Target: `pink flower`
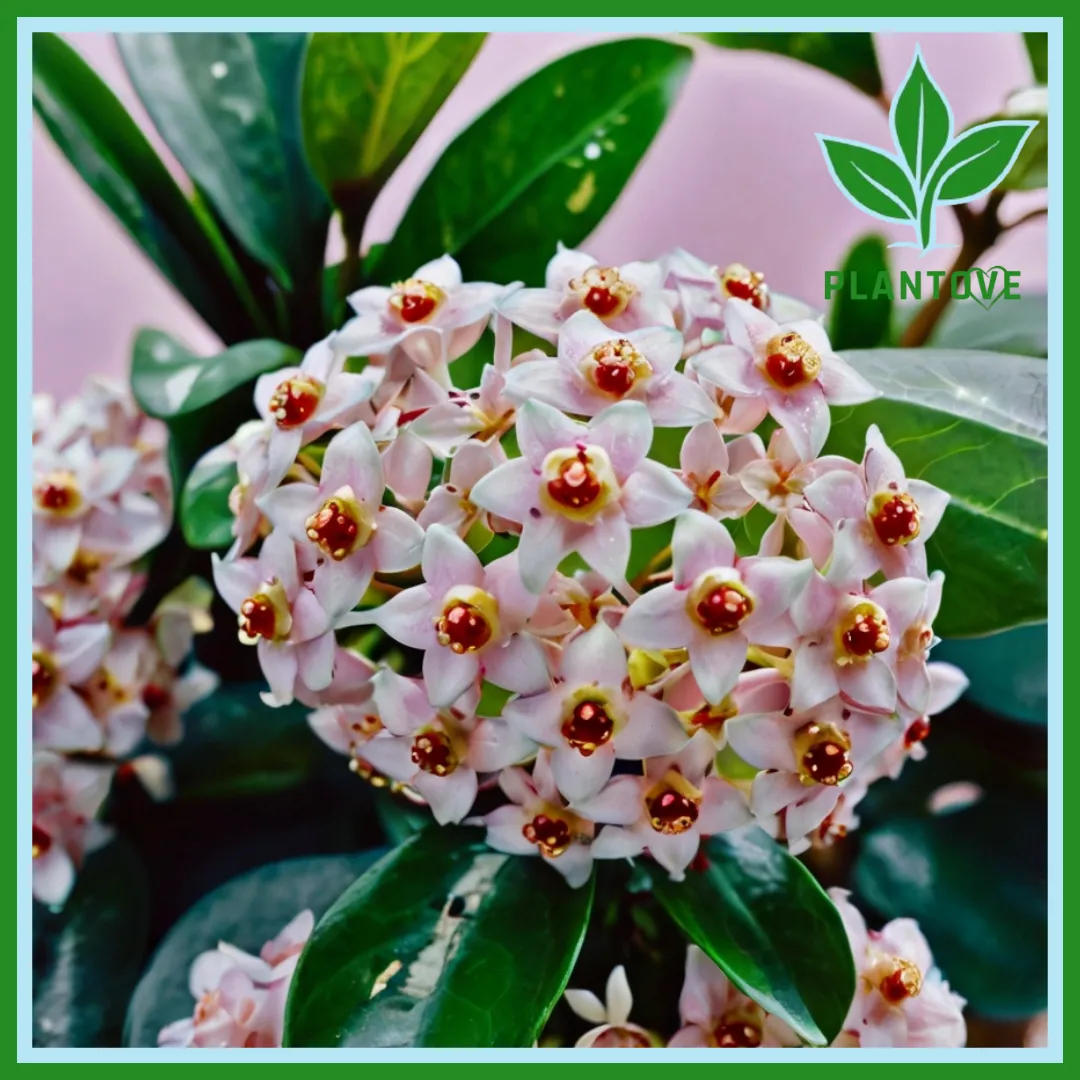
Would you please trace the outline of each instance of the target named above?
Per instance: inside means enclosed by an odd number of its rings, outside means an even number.
[[[363,761],[390,778],[413,787],[429,805],[436,820],[441,824],[461,821],[471,808],[478,789],[478,773],[496,773],[535,754],[535,745],[500,719],[478,719],[475,715],[480,693],[474,689],[461,696],[457,707],[438,710],[430,704],[422,683],[385,669],[375,675],[373,701],[387,731],[371,739],[363,749]]]
[[[785,1022],[766,1012],[747,996],[738,991],[721,969],[697,946],[689,945],[687,952],[685,979],[679,1002],[679,1010],[683,1026],[667,1044],[672,1048],[700,1047],[730,1049],[800,1046],[800,1040]]]
[[[925,576],[927,571],[925,544],[939,523],[949,501],[948,493],[924,481],[905,478],[903,466],[894,452],[887,446],[877,426],[872,424],[866,434],[866,449],[861,469],[828,471],[804,490],[807,503],[836,530],[827,578],[838,583],[862,582],[880,569],[888,578]]]
[[[596,1025],[577,1040],[574,1048],[617,1049],[641,1049],[662,1047],[662,1042],[655,1034],[629,1021],[633,1000],[624,967],[620,965],[613,969],[607,981],[604,1002],[589,990],[569,989],[564,992],[565,1002],[576,1015]]]
[[[848,779],[859,777],[863,768],[903,731],[898,721],[846,709],[837,698],[810,712],[792,712],[738,716],[727,722],[728,743],[745,762],[763,770],[752,783],[750,806],[756,818],[772,835],[782,835],[795,854],[809,846],[809,835],[832,813]]]
[[[791,615],[800,635],[793,652],[792,705],[797,711],[805,711],[838,694],[853,707],[890,715],[897,705],[897,665],[901,655],[905,656],[905,680],[917,697],[923,680],[917,667],[924,649],[930,645],[923,616],[927,609],[928,582],[915,578],[897,578],[869,590],[836,588],[814,570],[805,590],[792,606]]]
[[[441,380],[445,365],[463,355],[479,340],[493,311],[496,300],[507,289],[492,283],[463,283],[459,265],[447,254],[418,268],[411,277],[390,287],[372,286],[359,290],[347,299],[358,315],[332,336],[331,343],[336,355],[387,358],[390,381],[403,381],[416,368],[427,369]]]
[[[735,546],[724,526],[699,511],[690,509],[678,517],[672,542],[674,580],[649,591],[636,600],[621,621],[619,633],[629,645],[647,649],[687,648],[696,681],[710,704],[717,705],[733,689],[747,657],[748,643],[789,647],[795,634],[786,613],[807,583],[813,568],[808,561],[763,557],[736,559]]]
[[[531,776],[525,769],[518,767],[504,769],[499,776],[499,785],[511,802],[498,808],[481,818],[473,819],[465,823],[482,825],[487,828],[486,842],[491,848],[514,855],[539,856],[549,865],[559,872],[573,889],[584,885],[591,875],[593,863],[590,845],[595,829],[593,823],[573,813],[561,797],[552,772],[550,752],[542,751],[537,757]]]
[[[344,357],[337,359],[327,339],[309,347],[299,368],[286,368],[261,376],[256,383],[254,395],[255,405],[269,432],[265,447],[266,459],[262,482],[263,490],[271,490],[282,481],[303,447],[334,428],[346,427],[358,418],[363,407],[378,386],[383,374],[382,369],[370,366],[358,374],[343,371]]]
[[[59,451],[42,444],[34,447],[32,503],[34,561],[43,564],[35,577],[65,572],[81,550],[107,557],[110,562],[120,564],[132,562],[158,544],[168,531],[170,518],[159,502],[145,494],[132,478],[140,464],[140,454],[132,448],[112,446],[97,450],[85,435]]]
[[[664,271],[659,263],[634,262],[620,267],[601,267],[589,254],[564,247],[560,242],[556,254],[546,268],[545,289],[525,288],[509,294],[498,304],[500,313],[517,325],[552,343],[556,340],[563,324],[576,312],[586,310],[603,320],[610,329],[621,333],[656,326],[674,326],[672,308],[675,297],[664,290]]]
[[[842,917],[855,960],[858,975],[856,993],[840,1038],[844,1045],[866,1047],[963,1047],[967,1036],[962,1010],[966,1002],[950,988],[934,965],[929,946],[914,919],[894,919],[878,931],[868,930],[860,912],[850,903],[848,891],[834,887],[828,891]]]
[[[797,452],[805,461],[818,456],[829,430],[829,404],[855,405],[879,396],[879,392],[834,353],[824,331],[818,322],[804,319],[783,326],[744,300],[732,299],[724,306],[724,319],[731,345],[711,347],[699,353],[693,362],[694,370],[702,377],[732,393],[763,398],[775,420],[787,431]]]
[[[449,460],[449,469],[444,482],[433,488],[416,521],[424,530],[435,524],[444,525],[464,538],[473,526],[489,516],[471,501],[471,490],[480,479],[506,460],[505,453],[497,442],[489,444],[471,441],[460,446]],[[507,531],[506,523],[496,520],[499,530],[492,527],[492,531]]]
[[[788,683],[783,674],[776,669],[762,668],[741,673],[733,690],[717,705],[709,705],[688,665],[681,675],[664,687],[663,700],[678,712],[686,730],[692,734],[702,731],[706,732],[719,750],[727,745],[727,722],[739,715],[779,712],[787,707],[790,695]]]
[[[611,328],[589,310],[582,310],[570,316],[559,332],[557,357],[542,356],[516,363],[507,374],[505,395],[519,404],[534,398],[573,415],[593,416],[617,401],[636,400],[644,403],[655,426],[661,427],[682,427],[713,419],[716,409],[706,392],[675,368],[681,356],[682,339],[677,330],[663,326],[631,331],[617,338]]]
[[[742,483],[742,472],[759,462],[765,452],[760,437],[752,433],[726,443],[715,423],[708,421],[695,426],[687,435],[680,450],[681,476],[694,495],[693,508],[719,519],[741,517],[753,507],[755,500]]]
[[[460,538],[441,525],[432,525],[424,540],[422,566],[426,583],[402,591],[377,608],[348,614],[338,621],[338,627],[376,624],[402,644],[424,651],[423,674],[432,704],[439,708],[451,705],[482,676],[500,687],[528,694],[546,688],[549,682],[546,661],[539,643],[523,630],[539,599],[522,588],[516,551],[485,566]]]
[[[122,757],[133,751],[146,733],[150,710],[144,699],[144,689],[157,664],[157,654],[152,641],[143,628],[119,630],[113,634],[110,646],[100,665],[81,687],[81,696],[93,715],[103,737],[102,750],[111,756]]]
[[[89,622],[58,629],[52,615],[42,602],[35,597],[33,604],[32,690],[33,694],[33,746],[68,751],[97,751],[103,747],[103,733],[83,698],[73,688],[85,683],[98,669],[110,645],[111,635],[108,625],[98,622]]]
[[[644,776],[623,775],[615,777],[594,797],[572,804],[574,811],[594,821],[608,823],[592,845],[593,858],[628,858],[646,852],[670,873],[672,880],[679,881],[697,853],[702,838],[749,824],[751,819],[742,793],[722,778],[706,775],[712,766],[716,749],[711,739],[701,731],[677,755],[646,759]]]
[[[690,501],[690,493],[671,471],[646,457],[652,440],[652,425],[645,406],[639,402],[621,402],[601,412],[585,426],[571,420],[550,406],[530,400],[519,411],[516,431],[523,456],[506,462],[481,479],[472,490],[473,503],[523,527],[518,551],[524,584],[532,593],[541,593],[559,562],[571,552],[578,551],[594,569],[616,584],[624,578],[630,551],[630,527],[657,525],[669,520]]]
[[[316,596],[301,583],[294,542],[284,531],[276,530],[264,541],[257,559],[245,557],[231,562],[224,562],[215,554],[212,558],[215,585],[226,603],[238,613],[239,637],[242,643],[256,645],[261,668],[270,686],[270,703],[283,705],[292,702],[298,683],[317,691],[331,684],[335,652],[335,641],[329,618]]]
[[[572,803],[596,795],[611,776],[616,759],[632,760],[676,753],[687,741],[687,736],[673,709],[645,692],[633,692],[629,687],[626,651],[614,632],[605,622],[598,622],[593,628],[573,638],[563,649],[560,682],[549,692],[514,699],[504,707],[503,718],[533,741],[552,749],[551,770],[558,789]]]
[[[260,499],[258,504],[276,529],[285,532],[317,560],[312,587],[321,606],[333,618],[353,608],[366,592],[374,572],[392,573],[406,570],[419,564],[424,535],[422,528],[402,510],[382,505],[384,485],[382,464],[372,435],[363,423],[357,423],[333,436],[325,454],[318,486],[300,483],[285,484]]]
[[[158,1046],[172,1048],[275,1048],[281,1046],[288,989],[300,954],[314,927],[314,918],[311,910],[305,910],[289,923],[277,937],[263,946],[257,958],[223,941],[215,950],[203,953],[193,962],[189,980],[190,991],[197,1001],[193,1016],[170,1024],[159,1033]]]
[[[691,355],[699,349],[703,332],[724,330],[723,307],[732,298],[744,300],[782,322],[814,318],[814,313],[808,306],[784,296],[773,294],[767,286],[764,275],[739,263],[728,264],[722,271],[719,266],[711,265],[681,249],[676,249],[665,258],[668,285],[676,290],[679,301],[677,320],[686,340],[686,356]]]
[[[73,762],[53,753],[38,750],[33,757],[32,803],[33,829],[33,895],[36,900],[51,907],[59,907],[66,901],[86,854],[101,846],[110,835],[106,828],[93,820],[108,794],[113,771],[111,767]]]

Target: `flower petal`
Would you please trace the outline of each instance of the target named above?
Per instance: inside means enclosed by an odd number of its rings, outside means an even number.
[[[727,721],[724,726],[729,744],[745,762],[762,769],[795,772],[797,767],[792,741],[795,728],[790,718],[781,715],[752,714],[737,716]]]
[[[735,561],[736,549],[727,528],[720,522],[697,510],[688,510],[678,516],[672,539],[672,558],[674,573],[674,585],[682,587],[688,587],[702,574],[710,570],[732,567]]]
[[[441,597],[456,586],[481,586],[483,579],[483,568],[477,555],[452,531],[441,525],[432,525],[427,532],[424,543],[422,561],[422,571],[436,605],[441,602]]]
[[[615,760],[615,749],[609,744],[601,747],[587,757],[564,742],[552,749],[552,772],[559,790],[570,803],[587,799],[598,794],[611,776]]]
[[[619,635],[630,645],[638,648],[651,649],[679,648],[685,646],[694,631],[694,627],[686,610],[686,593],[676,589],[674,585],[668,584],[649,590],[634,601],[623,617],[619,625]]]
[[[653,438],[653,427],[646,405],[637,401],[623,401],[609,407],[592,419],[588,426],[588,442],[603,448],[608,454],[617,477],[622,483],[641,465],[649,451]]]
[[[553,450],[572,445],[583,438],[584,431],[581,425],[571,420],[558,410],[542,402],[530,400],[523,404],[518,413],[516,429],[518,444],[523,456],[534,469],[539,470],[548,454]]]
[[[810,461],[819,454],[829,433],[830,419],[828,406],[823,392],[818,384],[814,383],[790,393],[774,391],[768,395],[769,411],[788,434],[793,445],[803,461]]]
[[[688,735],[672,708],[648,694],[641,692],[634,694],[629,705],[627,724],[615,735],[613,742],[617,756],[622,759],[638,759],[675,754],[688,742]]]
[[[672,520],[678,513],[686,508],[691,499],[691,492],[669,468],[657,462],[646,459],[640,463],[623,485],[621,503],[629,523],[637,527],[650,527]]]
[[[578,552],[589,564],[591,568],[616,586],[624,581],[631,550],[631,537],[629,524],[623,513],[617,511],[606,514],[581,533],[575,545]]]
[[[794,654],[794,667],[791,684],[791,707],[798,712],[806,711],[836,695],[839,691],[837,668],[833,662],[829,645],[804,642],[797,647]]]
[[[590,629],[574,638],[564,649],[562,664],[562,675],[567,687],[574,688],[579,686],[596,685],[618,690],[627,676],[627,661],[625,647],[607,623],[601,620]]]
[[[403,511],[393,507],[379,506],[376,518],[376,530],[370,541],[376,567],[380,572],[393,573],[404,571],[420,564],[425,540],[424,531],[416,521]]]
[[[547,690],[550,684],[546,658],[542,645],[528,633],[518,633],[510,637],[506,643],[486,649],[481,656],[483,674],[489,681],[502,688],[524,694],[534,694]]]
[[[438,645],[425,651],[423,662],[424,680],[429,699],[435,708],[445,708],[453,705],[462,694],[475,685],[480,673],[480,660],[476,653],[457,653],[448,647]]]
[[[703,695],[710,704],[718,705],[735,686],[747,656],[747,642],[742,634],[737,632],[715,637],[697,634],[688,644],[691,667]]]

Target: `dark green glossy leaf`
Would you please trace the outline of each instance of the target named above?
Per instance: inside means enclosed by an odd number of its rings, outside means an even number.
[[[233,347],[216,356],[205,358],[192,353],[162,331],[141,330],[133,348],[131,379],[133,392],[141,408],[151,416],[168,421],[191,414],[216,401],[237,388],[253,382],[258,375],[297,363],[301,357],[298,351],[279,342],[268,340],[249,341]]]
[[[265,942],[272,939],[302,910],[311,909],[317,919],[385,849],[352,855],[331,855],[289,860],[264,866],[235,878],[202,898],[176,923],[157,950],[131,1000],[125,1027],[125,1045],[132,1047],[156,1047],[158,1032],[171,1022],[190,1016],[195,1005],[188,988],[188,974],[195,957],[225,941],[256,955]]]
[[[1032,66],[1033,73],[1036,81],[1045,85],[1048,81],[1048,34],[1044,32],[1025,32],[1023,36]]]
[[[893,301],[887,293],[874,297],[880,274],[889,275],[886,241],[878,235],[870,235],[859,240],[849,251],[842,268],[843,284],[836,296],[830,313],[829,336],[834,349],[873,348],[885,343],[889,334]],[[863,298],[857,299],[851,295],[856,291]]]
[[[77,53],[54,33],[36,33],[33,44],[33,98],[35,111],[64,155],[132,237],[207,322],[227,342],[251,336],[255,329],[221,260],[221,250],[208,230],[212,225],[199,217],[141,131],[114,95]]]
[[[233,540],[232,528],[234,517],[229,505],[230,495],[239,480],[236,463],[226,460],[208,460],[204,458],[190,472],[184,485],[178,507],[178,516],[185,541],[190,547],[201,550],[221,550],[229,547]]]
[[[303,139],[313,168],[335,203],[347,208],[357,199],[369,206],[380,187],[403,159],[469,65],[486,36],[482,33],[334,33],[315,33],[309,47],[303,82]]]
[[[376,816],[389,844],[395,846],[402,844],[412,836],[433,823],[429,809],[414,804],[401,795],[395,795],[384,789],[373,789],[373,800]]]
[[[480,844],[476,830],[433,828],[418,834],[378,863],[348,890],[320,922],[294,976],[286,1013],[286,1046],[530,1047],[565,987],[586,928],[592,901],[592,884],[573,891],[542,860],[503,855]]]
[[[433,167],[408,208],[394,238],[372,272],[380,282],[405,277],[426,261],[448,252],[461,263],[465,278],[538,284],[559,240],[572,247],[588,236],[614,202],[656,134],[690,67],[690,49],[660,40],[630,39],[601,44],[569,54],[537,72],[506,94],[453,141]]]
[[[835,906],[803,865],[758,828],[752,827],[712,838],[704,848],[709,868],[687,873],[685,882],[673,883],[663,873],[654,874],[654,894],[688,937],[722,968],[736,986],[771,1013],[782,1018],[810,1045],[828,1045],[840,1030],[854,994],[856,973],[843,925]]]
[[[265,705],[258,694],[266,687],[262,684],[225,684],[193,706],[184,717],[185,735],[170,755],[178,797],[206,798],[270,792],[293,787],[311,776],[324,750],[305,720],[309,710],[298,703],[278,708]]]
[[[300,125],[300,84],[308,35],[269,33],[134,33],[117,35],[126,70],[156,126],[174,154],[247,250],[270,269],[286,290],[319,274],[323,264],[330,208],[303,155]]]
[[[34,904],[33,1017],[33,1040],[35,1047],[97,1047],[118,1045],[127,1001],[137,981],[146,945],[148,914],[147,886],[143,869],[133,850],[123,841],[115,840],[88,858],[62,911],[56,914]]]
[[[762,33],[728,32],[724,33],[703,33],[695,35],[724,48],[755,50],[783,55],[817,67],[850,83],[863,92],[876,97],[882,93],[883,87],[875,51],[872,34],[851,32],[829,33]]]
[[[884,397],[860,406],[832,409],[832,429],[824,451],[862,460],[866,429],[875,422],[903,460],[907,475],[933,483],[951,494],[949,507],[926,547],[930,566],[946,572],[946,587],[934,631],[944,637],[975,636],[1047,619],[1047,529],[1046,362],[998,353],[924,348],[857,351],[844,354],[849,363],[884,392]]]
[[[1047,851],[1045,799],[990,794],[974,806],[935,816],[893,820],[864,836],[854,876],[857,894],[887,918],[914,917],[928,938],[936,962],[953,988],[967,999],[972,1010],[987,1017],[1024,1018],[1045,1009],[1047,1000]]]

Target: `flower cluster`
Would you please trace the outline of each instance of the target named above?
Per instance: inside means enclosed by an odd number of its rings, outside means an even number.
[[[951,991],[934,965],[927,942],[912,919],[895,919],[878,931],[868,931],[864,920],[843,889],[829,891],[842,917],[855,960],[856,991],[841,1032],[832,1044],[834,1048],[877,1047],[964,1047],[966,1040],[963,998]],[[682,1026],[666,1043],[659,1035],[630,1022],[633,999],[624,969],[620,965],[610,973],[603,1004],[591,991],[567,990],[564,999],[576,1015],[595,1025],[577,1040],[577,1048],[645,1048],[656,1047],[730,1049],[797,1047],[801,1042],[788,1025],[739,991],[719,968],[695,945],[688,946],[684,983],[678,1005]]]
[[[108,835],[94,819],[109,790],[116,763],[134,752],[147,734],[160,743],[180,738],[180,715],[189,704],[213,688],[216,680],[208,671],[189,665],[184,675],[178,673],[189,654],[194,633],[208,629],[209,588],[190,582],[163,599],[146,626],[126,624],[146,582],[138,562],[167,535],[171,517],[171,489],[160,438],[122,386],[98,378],[58,409],[48,396],[35,396],[33,422],[33,603],[32,690],[33,718],[33,892],[40,902],[60,906],[68,895],[85,854]],[[160,791],[161,775],[153,759],[138,758],[126,763],[150,787]]]
[[[237,613],[241,641],[257,646],[272,705],[298,700],[312,708],[311,725],[363,775],[407,786],[443,822],[480,822],[497,850],[541,857],[576,886],[587,880],[593,860],[649,855],[677,880],[695,858],[702,838],[756,821],[795,853],[845,834],[869,785],[921,753],[932,716],[955,700],[965,683],[957,669],[928,660],[943,576],[927,572],[926,546],[948,503],[946,493],[906,473],[876,427],[870,427],[860,462],[823,454],[832,406],[865,403],[877,391],[835,353],[814,313],[769,292],[762,275],[737,264],[719,272],[682,251],[655,262],[605,268],[583,252],[559,249],[540,289],[463,282],[457,263],[445,256],[389,288],[365,287],[349,299],[357,316],[308,352],[300,366],[262,377],[254,398],[261,417],[213,453],[238,462],[233,548],[213,565],[217,589]],[[349,647],[359,626],[392,640],[394,664],[375,666]],[[773,518],[750,545],[758,507]]]
[[[226,942],[220,942],[217,948],[200,954],[192,964],[189,975],[189,987],[196,1004],[193,1015],[169,1024],[158,1034],[158,1045],[167,1048],[276,1048],[282,1045],[285,1010],[289,987],[301,953],[314,927],[314,914],[306,909],[300,913],[273,939],[262,946],[258,956],[254,956]]]

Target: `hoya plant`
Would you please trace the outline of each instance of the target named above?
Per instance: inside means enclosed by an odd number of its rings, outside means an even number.
[[[129,390],[99,381],[61,407],[34,404],[34,748],[35,1038],[38,1044],[186,1047],[957,1047],[986,1019],[1025,1019],[1045,1007],[1045,866],[1033,836],[1046,827],[1038,728],[960,702],[969,676],[937,654],[940,638],[971,639],[1046,620],[1045,359],[953,338],[950,348],[916,347],[945,329],[948,295],[911,312],[837,303],[829,316],[770,287],[768,271],[673,250],[617,266],[583,249],[674,105],[696,49],[758,47],[813,63],[888,106],[869,34],[712,35],[714,43],[634,38],[579,49],[518,84],[446,145],[385,245],[364,236],[371,206],[483,44],[483,34],[119,34],[118,45],[132,83],[187,178],[178,182],[109,90],[60,38],[35,37],[34,108],[65,154],[225,345],[209,358],[150,328],[134,340]],[[324,266],[331,220],[345,238],[342,262]],[[868,239],[847,264],[877,266],[885,247]],[[979,218],[997,223],[1006,177]]]

